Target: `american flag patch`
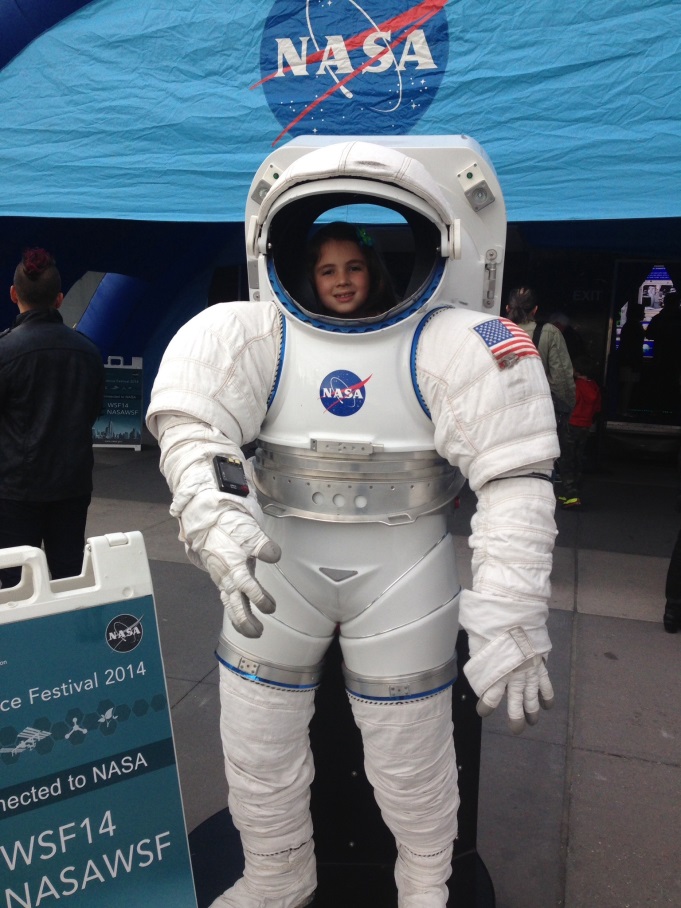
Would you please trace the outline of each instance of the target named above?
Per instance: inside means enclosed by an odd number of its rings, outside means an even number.
[[[513,366],[522,356],[539,356],[538,351],[529,335],[521,328],[513,322],[504,318],[498,318],[480,324],[472,328],[485,343],[500,369],[504,369]]]

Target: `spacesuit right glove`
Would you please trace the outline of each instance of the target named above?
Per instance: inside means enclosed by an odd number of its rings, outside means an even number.
[[[178,516],[181,528],[180,538],[184,542],[188,557],[194,564],[207,570],[220,592],[221,600],[235,629],[246,637],[257,638],[263,633],[263,624],[253,613],[251,604],[267,615],[275,611],[275,602],[254,576],[255,559],[270,563],[277,562],[281,556],[281,548],[263,532],[252,514],[242,503],[213,489],[203,489],[187,503]]]
[[[275,601],[254,577],[255,559],[270,563],[280,560],[281,552],[279,546],[267,537],[250,515],[236,511],[221,512],[217,523],[208,533],[199,554],[200,558],[220,592],[220,596],[234,628],[246,637],[260,637],[263,631],[263,624],[252,612],[251,603],[266,615],[275,612]]]

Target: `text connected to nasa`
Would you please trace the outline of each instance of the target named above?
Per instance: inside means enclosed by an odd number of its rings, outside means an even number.
[[[68,679],[48,688],[32,687],[23,695],[8,696],[0,699],[0,713],[20,709],[24,704],[31,705],[37,703],[51,701],[72,696],[81,693],[107,687],[132,680],[147,673],[143,661],[127,664],[92,672],[89,676],[79,679]]]
[[[60,800],[65,794],[83,792],[101,783],[105,784],[120,781],[129,774],[143,771],[149,768],[149,763],[142,752],[124,754],[112,759],[108,759],[89,766],[86,772],[75,772],[57,776],[50,780],[48,784],[38,785],[31,785],[22,790],[5,797],[0,794],[0,819],[6,814],[28,808],[50,800]]]
[[[166,850],[172,846],[171,832],[167,830],[141,835],[137,833],[132,834],[117,824],[111,809],[100,814],[39,830],[21,839],[0,844],[0,876],[6,881],[8,871],[14,878],[9,886],[4,883],[2,908],[32,908],[80,893],[99,889],[103,885],[137,871],[149,868],[167,858]],[[38,876],[33,872],[36,865],[41,869]],[[30,873],[32,880],[21,879]]]

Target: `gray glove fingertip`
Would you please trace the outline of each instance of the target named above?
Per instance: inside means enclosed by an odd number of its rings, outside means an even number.
[[[249,639],[255,639],[259,638],[262,634],[262,629],[259,630],[255,628],[249,623],[248,624],[235,626],[235,629],[243,636]]]
[[[268,540],[258,552],[256,557],[257,559],[267,563],[275,563],[279,561],[281,557],[281,549],[279,545],[272,540]]]
[[[539,718],[540,714],[539,711],[531,712],[525,711],[525,720],[529,726],[535,726],[539,722]]]
[[[477,714],[481,717],[484,718],[492,714],[496,707],[493,706],[486,702],[482,699],[480,699],[477,704],[476,709]]]
[[[246,637],[252,639],[259,638],[263,632],[263,625],[252,613],[247,598],[237,590],[231,593],[223,592],[221,598],[232,625],[237,632]]]
[[[276,610],[276,602],[268,593],[263,590],[263,597],[256,603],[259,610],[265,614],[273,614]]]
[[[525,730],[526,722],[525,717],[519,718],[513,718],[509,717],[509,726],[512,734],[517,735],[521,734]]]
[[[544,696],[540,690],[538,695],[540,704],[541,707],[546,710],[551,709],[554,705],[555,699],[553,694],[549,697]]]
[[[259,638],[263,632],[263,626],[253,615],[238,618],[230,616],[231,622],[237,632],[248,638],[252,639]]]

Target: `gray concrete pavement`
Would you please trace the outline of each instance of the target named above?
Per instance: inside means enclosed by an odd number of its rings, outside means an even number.
[[[678,478],[673,460],[628,461],[612,459],[587,478],[582,512],[557,512],[559,530],[552,581],[550,626],[554,647],[549,666],[557,695],[555,709],[542,715],[539,725],[517,738],[508,733],[503,715],[495,715],[484,721],[477,848],[493,880],[498,908],[631,908],[681,905],[681,874],[677,843],[681,814],[681,715],[678,692],[681,663],[681,635],[665,635],[661,624],[667,563],[681,519],[674,509]],[[152,571],[188,831],[227,806],[218,731],[217,672],[213,652],[221,619],[220,600],[208,577],[187,563],[168,509],[170,497],[158,468],[158,449],[146,445],[141,452],[118,449],[96,450],[95,491],[86,533],[91,536],[118,531],[142,530]],[[475,498],[466,490],[454,524],[463,582],[471,573],[466,538]]]

